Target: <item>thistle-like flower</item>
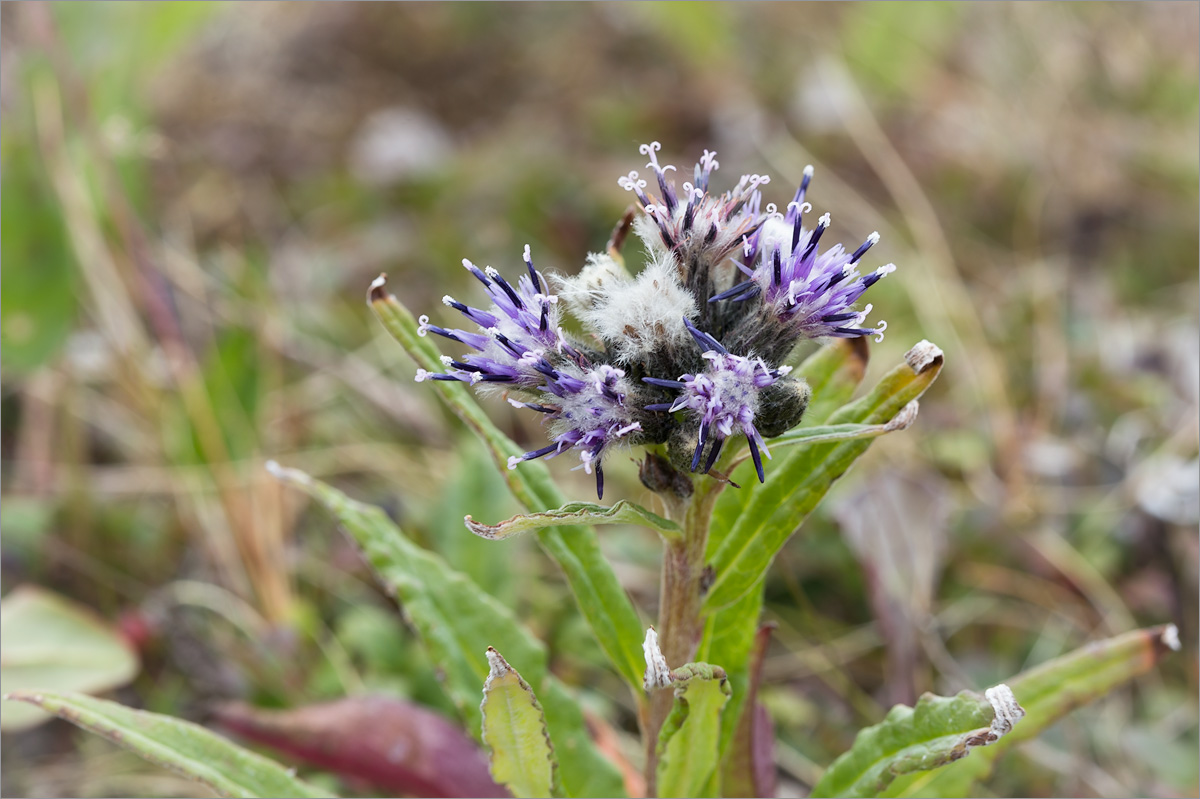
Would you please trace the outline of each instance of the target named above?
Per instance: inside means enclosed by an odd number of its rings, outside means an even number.
[[[782,366],[772,369],[763,361],[732,354],[716,340],[685,321],[689,331],[703,351],[702,357],[709,363],[702,374],[684,374],[677,381],[644,376],[643,381],[658,386],[681,390],[680,396],[674,402],[649,405],[646,410],[675,412],[687,409],[699,422],[697,442],[690,469],[697,472],[706,443],[709,447],[702,472],[708,473],[719,456],[725,441],[732,434],[735,424],[746,437],[760,481],[765,479],[759,450],[771,457],[762,436],[755,426],[755,419],[763,399],[764,389],[774,385],[792,370],[790,366]]]
[[[557,296],[548,293],[544,279],[533,265],[528,245],[523,253],[529,275],[521,276],[516,289],[492,268],[482,271],[465,258],[463,264],[484,285],[493,302],[488,311],[468,306],[448,296],[442,300],[480,328],[481,334],[431,325],[427,316],[420,317],[419,335],[431,332],[475,349],[478,354],[468,354],[458,361],[442,356],[447,372],[438,374],[418,369],[416,380],[455,380],[483,386],[500,384],[533,395],[536,401],[508,400],[512,405],[546,414],[552,421],[553,444],[510,459],[509,467],[514,469],[521,460],[554,456],[568,449],[578,449],[583,469],[596,475],[598,495],[603,496],[602,454],[609,444],[641,429],[625,396],[632,390],[622,370],[607,364],[593,365],[584,354],[568,343],[558,325]]]
[[[684,264],[703,258],[714,264],[721,262],[740,246],[743,240],[754,233],[766,218],[760,211],[761,197],[758,187],[770,183],[768,175],[744,174],[734,188],[719,195],[710,194],[709,187],[711,175],[719,166],[715,152],[706,150],[694,170],[694,182],[683,182],[681,195],[666,174],[676,168],[672,165],[659,165],[657,156],[661,143],[651,142],[640,147],[640,152],[651,159],[646,167],[654,171],[661,197],[646,192],[647,183],[635,170],[618,180],[620,186],[634,193],[646,214],[656,228],[662,246],[674,253]]]
[[[543,414],[550,426],[550,444],[509,459],[510,469],[527,460],[576,450],[583,469],[596,475],[598,495],[603,493],[602,458],[617,445],[665,445],[676,468],[708,474],[735,432],[745,436],[760,480],[765,479],[760,453],[768,453],[765,439],[781,434],[798,423],[807,405],[810,389],[781,365],[800,338],[881,336],[887,324],[866,325],[871,306],[855,307],[867,288],[894,269],[890,264],[860,276],[858,262],[879,238],[874,232],[853,253],[836,244],[822,252],[817,248],[830,223],[826,213],[811,230],[804,226],[811,166],[784,214],[762,204],[760,188],[770,182],[766,176],[747,174],[722,195],[710,193],[709,182],[718,165],[714,152],[706,151],[694,170],[694,180],[677,188],[668,174],[676,168],[658,163],[658,142],[640,147],[657,182],[657,194],[633,171],[618,181],[635,194],[643,213],[632,225],[647,247],[648,265],[639,275],[630,275],[616,252],[589,255],[585,268],[575,277],[555,279],[555,292],[533,265],[528,245],[523,253],[527,272],[513,286],[493,269],[462,262],[483,285],[492,303],[483,310],[447,297],[443,300],[477,327],[479,332],[437,327],[421,316],[419,333],[434,333],[473,349],[459,360],[443,356],[444,373],[418,371],[417,380],[459,380],[483,389],[504,390],[510,404]],[[575,340],[560,328],[562,309],[569,308],[583,324],[588,338]]]

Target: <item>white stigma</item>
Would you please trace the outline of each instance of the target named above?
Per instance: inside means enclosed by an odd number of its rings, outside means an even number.
[[[811,165],[807,165],[803,170],[803,176],[811,180],[814,174],[814,167]]]
[[[507,461],[507,465],[509,470],[514,470],[517,468],[518,464],[522,462],[523,458],[519,456],[510,456]]]
[[[499,272],[494,268],[490,266],[486,266],[484,271],[487,276],[494,279],[499,277]]]
[[[426,336],[428,332],[428,328],[430,320],[428,315],[421,315],[418,319],[419,326],[418,327],[418,335],[422,337]]]
[[[529,244],[525,244],[523,252],[523,257],[526,262],[531,262],[531,248]]]
[[[819,218],[818,222],[820,226],[826,228],[830,226],[831,222],[831,214],[827,212]]]
[[[873,245],[879,242],[881,237],[878,231],[874,231],[867,237],[867,241],[872,245]]]
[[[629,174],[618,179],[618,183],[620,187],[628,191],[632,191],[636,188],[644,188],[649,184],[643,179],[639,179],[639,174],[636,170],[632,170]]]
[[[896,271],[896,267],[894,263],[890,263],[879,267],[875,272],[882,277],[892,273]]]
[[[451,366],[453,359],[449,356],[443,355],[438,357],[443,365],[448,367]]]
[[[881,343],[884,339],[884,332],[887,328],[887,323],[885,320],[879,322],[878,326],[875,329],[876,337],[875,339],[877,343]]]
[[[424,369],[419,368],[416,373],[415,378],[415,382],[423,382],[428,379],[431,373]]]
[[[442,299],[443,304],[449,307],[452,307],[456,301],[449,295],[445,295]]]

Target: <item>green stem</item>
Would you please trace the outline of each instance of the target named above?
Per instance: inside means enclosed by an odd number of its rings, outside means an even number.
[[[706,619],[701,610],[706,587],[705,572],[705,555],[713,506],[720,487],[714,490],[711,479],[697,480],[694,494],[686,498],[662,494],[670,517],[683,527],[683,537],[665,539],[661,576],[659,618],[657,628],[660,645],[668,666],[674,669],[692,661],[702,636]],[[667,687],[652,691],[645,715],[643,729],[646,758],[645,776],[648,796],[656,796],[657,743],[660,730],[673,705],[673,691]]]

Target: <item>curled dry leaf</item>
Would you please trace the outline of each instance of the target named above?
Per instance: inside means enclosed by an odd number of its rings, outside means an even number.
[[[654,628],[650,626],[647,630],[643,648],[646,661],[646,669],[644,677],[644,687],[646,691],[669,686],[672,681],[671,672],[659,645],[657,634]]]
[[[508,793],[490,778],[486,755],[457,725],[430,710],[396,698],[380,696],[360,696],[283,711],[263,710],[236,702],[218,707],[214,716],[221,725],[245,739],[268,746],[299,761],[400,794],[436,797],[504,797]]]

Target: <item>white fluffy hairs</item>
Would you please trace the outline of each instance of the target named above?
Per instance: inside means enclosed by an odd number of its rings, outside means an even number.
[[[682,319],[696,320],[698,311],[695,299],[680,282],[674,256],[660,249],[649,251],[650,263],[634,278],[608,254],[590,254],[584,269],[574,278],[558,278],[558,293],[585,327],[600,338],[622,364],[631,364],[643,360],[653,352],[688,346],[692,340]]]

